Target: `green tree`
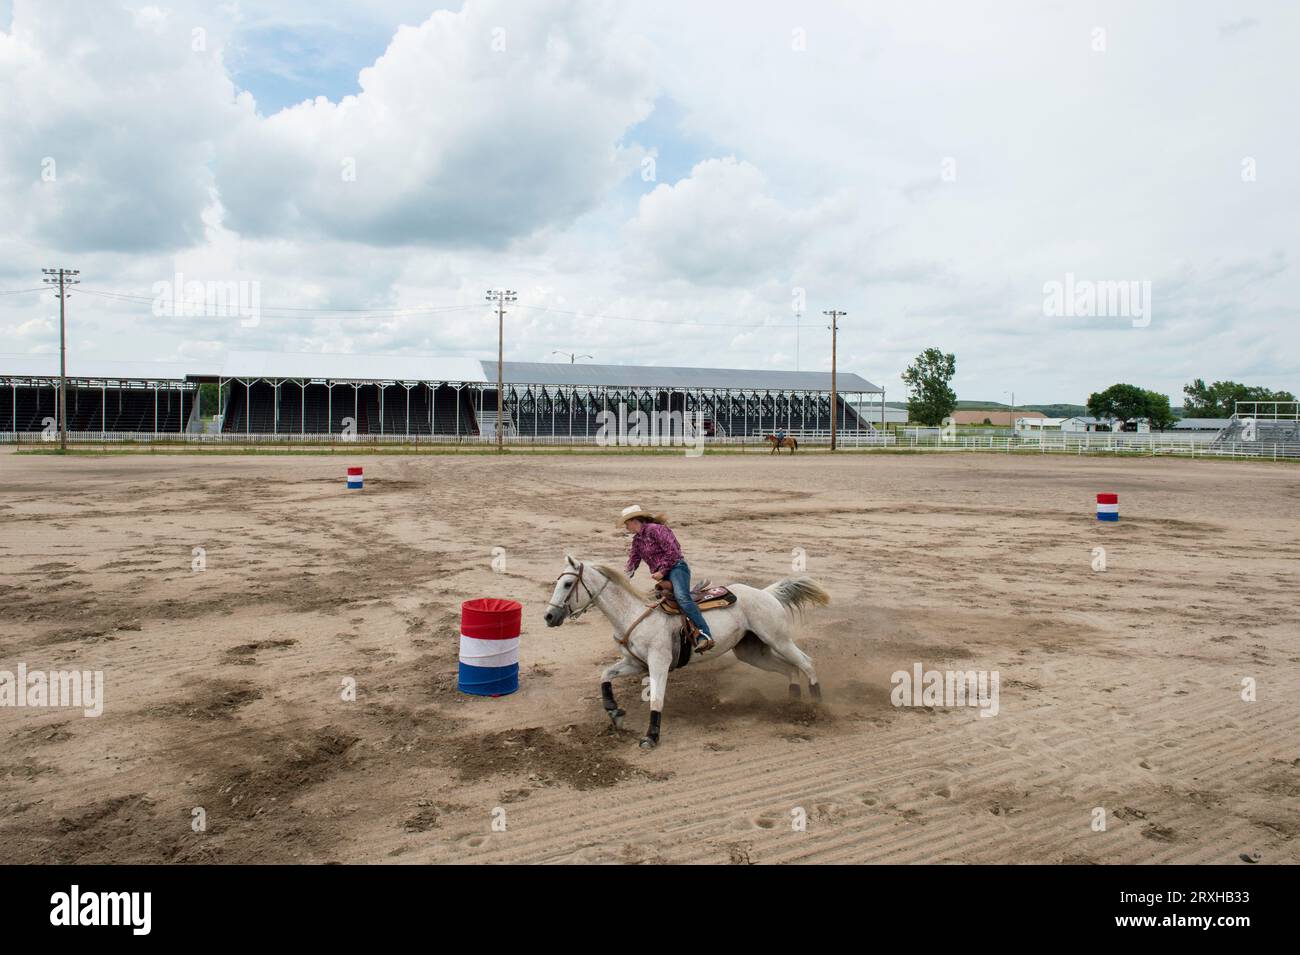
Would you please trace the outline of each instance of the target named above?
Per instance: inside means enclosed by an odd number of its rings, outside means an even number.
[[[231,387],[228,383],[221,389],[217,383],[208,383],[199,384],[200,400],[200,407],[202,415],[206,420],[219,413],[222,406],[222,399],[228,395]]]
[[[1123,425],[1145,417],[1153,430],[1164,430],[1173,426],[1175,420],[1168,396],[1133,385],[1120,383],[1113,385],[1101,392],[1090,394],[1087,404],[1089,414],[1099,418],[1117,419]]]
[[[1146,391],[1147,403],[1146,417],[1152,430],[1158,430],[1163,431],[1172,428],[1177,420],[1172,411],[1169,396],[1153,391]]]
[[[920,354],[901,376],[908,389],[908,406],[909,420],[929,426],[939,426],[957,407],[957,398],[949,383],[955,373],[955,356],[950,353],[946,354],[937,348],[928,348]]]
[[[1267,402],[1272,401],[1296,401],[1295,395],[1285,391],[1273,391],[1263,386],[1251,386],[1226,380],[1207,385],[1204,380],[1199,378],[1183,388],[1185,397],[1183,412],[1186,417],[1197,417],[1226,418],[1235,413],[1235,404],[1239,401]]]
[[[1137,386],[1129,384],[1115,384],[1101,392],[1090,394],[1087,404],[1089,414],[1096,417],[1117,419],[1123,424],[1146,416],[1148,405],[1147,392]]]

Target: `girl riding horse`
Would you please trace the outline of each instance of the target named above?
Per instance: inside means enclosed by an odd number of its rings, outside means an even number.
[[[633,535],[626,571],[631,578],[642,562],[647,564],[653,578],[657,581],[667,578],[672,585],[674,596],[682,612],[698,630],[694,645],[695,652],[701,654],[715,646],[706,619],[691,595],[691,574],[675,535],[665,522],[665,515],[653,515],[635,504],[622,510],[620,524]]]

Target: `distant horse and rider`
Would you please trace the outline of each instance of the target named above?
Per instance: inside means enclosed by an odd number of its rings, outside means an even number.
[[[603,671],[601,687],[603,706],[614,727],[622,728],[625,712],[615,701],[612,682],[618,676],[649,676],[651,719],[640,746],[651,749],[658,744],[668,671],[686,666],[695,657],[714,649],[713,660],[730,650],[744,663],[787,676],[790,699],[801,699],[800,675],[806,676],[813,701],[821,701],[821,689],[811,658],[793,642],[797,612],[809,606],[829,604],[830,596],[820,584],[806,576],[782,579],[761,590],[742,584],[692,589],[689,570],[678,543],[662,516],[635,506],[624,509],[619,522],[633,535],[627,571],[566,556],[544,616],[547,627],[557,627],[595,607],[610,621],[622,658]],[[653,595],[636,587],[628,576],[644,561],[658,584]]]
[[[784,429],[779,429],[774,433],[770,433],[765,436],[765,440],[772,446],[770,454],[775,454],[782,448],[789,448],[792,455],[798,447],[798,441],[792,436],[788,435]]]

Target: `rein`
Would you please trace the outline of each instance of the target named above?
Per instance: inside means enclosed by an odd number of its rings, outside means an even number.
[[[576,594],[579,586],[585,590],[589,598],[584,605],[576,610],[569,609],[568,613],[569,619],[576,619],[592,607],[610,583],[607,579],[599,591],[593,592],[584,579],[585,564],[579,563],[577,571],[569,570],[563,572],[557,577],[556,582],[571,574],[575,579],[575,585],[571,594]],[[630,638],[633,631],[660,605],[656,602],[652,604],[638,617],[621,637],[615,635],[614,639],[627,654],[648,670],[648,664],[633,652],[630,647]],[[571,595],[560,606],[553,602],[548,602],[548,606],[558,609],[569,602]]]
[[[576,619],[592,607],[599,596],[608,587],[610,582],[606,580],[604,586],[594,593],[584,579],[585,564],[579,563],[577,572],[571,570],[561,573],[556,580],[556,584],[565,577],[571,575],[575,577],[575,586],[572,593],[576,593],[579,585],[585,590],[589,599],[580,609],[569,609],[569,619]],[[566,597],[563,605],[558,605],[553,602],[548,602],[548,606],[558,609],[562,606],[567,605],[570,598]]]

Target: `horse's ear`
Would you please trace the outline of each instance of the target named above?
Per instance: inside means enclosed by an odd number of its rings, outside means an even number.
[[[566,552],[566,564],[572,567],[576,567],[577,565],[572,555]]]

